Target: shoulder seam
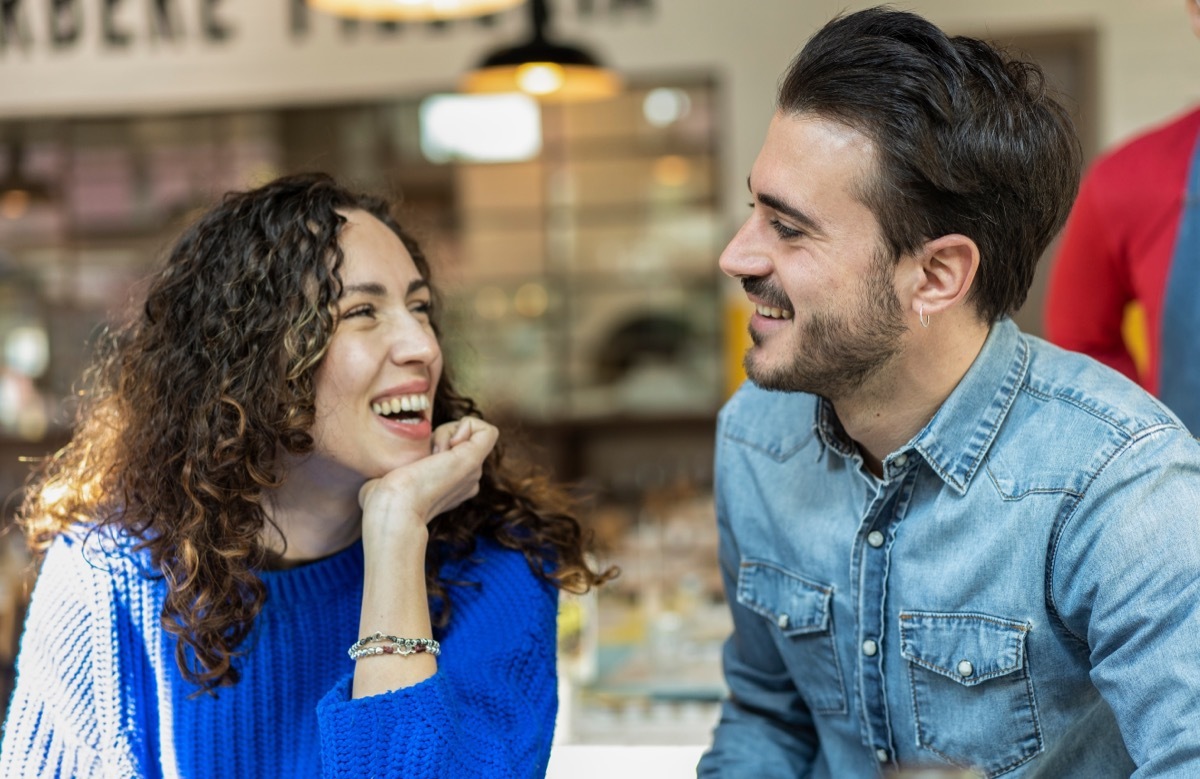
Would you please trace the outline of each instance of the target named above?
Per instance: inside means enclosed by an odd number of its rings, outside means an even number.
[[[1116,426],[1128,435],[1124,444],[1116,448],[1110,455],[1095,471],[1072,502],[1070,511],[1056,521],[1055,526],[1049,535],[1050,545],[1047,555],[1044,598],[1051,612],[1067,634],[1073,637],[1084,646],[1088,646],[1086,639],[1074,632],[1062,617],[1054,596],[1054,577],[1057,560],[1057,553],[1060,543],[1068,528],[1078,515],[1078,509],[1086,499],[1092,486],[1106,471],[1109,466],[1139,442],[1157,433],[1164,431],[1177,430],[1179,426],[1166,423],[1161,423],[1137,432],[1132,433]]]

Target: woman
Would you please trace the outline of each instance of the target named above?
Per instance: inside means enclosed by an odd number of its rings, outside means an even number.
[[[584,564],[579,526],[547,487],[506,467],[496,446],[497,430],[480,419],[472,401],[456,393],[443,369],[427,261],[379,200],[349,192],[324,175],[300,175],[228,197],[185,232],[152,282],[141,314],[106,341],[93,368],[73,440],[38,471],[19,514],[32,547],[46,553],[26,625],[0,759],[2,776],[242,777],[263,776],[537,776],[545,772],[556,710],[555,631],[556,589],[580,591],[609,578]]]

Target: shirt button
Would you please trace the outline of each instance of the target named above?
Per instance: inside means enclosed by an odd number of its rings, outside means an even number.
[[[972,663],[969,661],[964,659],[957,664],[957,671],[961,677],[969,677],[973,674],[974,670]]]
[[[780,614],[777,619],[777,624],[780,629],[786,629],[790,622],[788,614]]]
[[[884,535],[879,531],[871,531],[866,538],[869,545],[875,548],[878,548],[882,546],[884,542]]]
[[[893,462],[896,467],[902,467],[906,464],[908,459],[908,455],[904,453],[901,453],[894,458]]]
[[[862,644],[862,651],[866,656],[871,657],[876,655],[878,651],[878,646],[875,640],[867,639]]]
[[[877,759],[880,763],[884,763],[888,762],[889,758],[889,753],[884,749],[880,748],[875,751]]]

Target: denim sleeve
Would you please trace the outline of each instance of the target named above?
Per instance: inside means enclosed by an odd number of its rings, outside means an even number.
[[[1051,549],[1050,596],[1067,629],[1088,648],[1093,682],[1115,713],[1128,752],[1138,767],[1135,779],[1179,779],[1200,777],[1200,673],[1196,673],[1200,645],[1200,444],[1178,428],[1160,427],[1137,436],[1102,469],[1065,521]]]
[[[730,696],[723,703],[712,746],[702,758],[697,769],[700,778],[753,776],[765,779],[799,779],[808,775],[817,750],[817,740],[811,714],[799,694],[763,618],[738,603],[736,596],[740,556],[718,493],[717,508],[720,542],[720,561],[726,594],[733,620],[733,632],[724,645],[723,666]]]

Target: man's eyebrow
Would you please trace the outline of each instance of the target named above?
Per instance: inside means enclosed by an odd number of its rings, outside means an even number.
[[[383,297],[387,295],[387,287],[377,282],[362,283],[345,285],[342,289],[342,297],[354,294],[364,294],[377,297]],[[428,281],[422,278],[412,279],[407,286],[406,295],[411,295],[420,290],[430,288]]]
[[[747,181],[747,187],[756,200],[769,208],[786,216],[806,231],[812,234],[820,234],[824,232],[818,223],[811,217],[775,196],[765,193],[754,193],[748,176]]]

